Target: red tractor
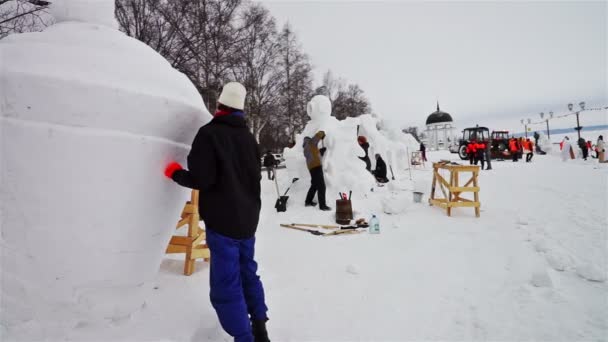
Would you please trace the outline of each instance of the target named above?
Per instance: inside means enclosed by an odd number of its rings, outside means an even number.
[[[490,143],[490,154],[492,159],[503,159],[505,156],[509,156],[508,146],[509,136],[509,131],[492,131],[491,136],[488,128],[476,126],[478,127],[467,128],[463,130],[463,137],[460,139],[458,151],[459,157],[463,160],[469,159],[466,153],[466,148],[470,141],[474,139],[479,142]]]
[[[509,140],[509,131],[493,131],[491,135],[491,157],[494,159],[504,159],[505,156],[509,156],[508,144]]]
[[[488,143],[490,140],[489,129],[485,127],[481,127],[477,126],[472,128],[465,128],[463,131],[463,136],[461,140],[460,138],[458,151],[459,157],[463,160],[469,159],[468,158],[466,151],[467,146],[471,140],[475,140],[479,142],[484,141],[482,142]]]

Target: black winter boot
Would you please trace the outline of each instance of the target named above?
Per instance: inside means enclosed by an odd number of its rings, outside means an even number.
[[[254,337],[254,341],[257,342],[270,342],[268,335],[268,333],[266,327],[266,320],[253,320],[252,323],[252,332]]]

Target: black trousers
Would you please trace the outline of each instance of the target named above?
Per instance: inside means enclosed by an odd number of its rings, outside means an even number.
[[[512,159],[514,162],[518,161],[518,152],[512,152]]]
[[[485,169],[484,168],[484,151],[477,151],[476,153],[476,157],[475,164],[476,166],[479,161],[481,165],[481,170]]]
[[[533,154],[534,153],[527,153],[526,156],[526,162],[530,162],[532,160]]]
[[[475,161],[475,153],[469,153],[469,157],[470,165],[473,165]]]
[[[584,159],[586,160],[588,157],[588,148],[584,147],[586,148],[582,148],[583,156]]]
[[[311,177],[311,185],[308,191],[306,198],[305,203],[311,203],[313,200],[316,193],[318,192],[318,199],[320,208],[326,206],[326,196],[325,198],[326,187],[324,179],[322,167],[320,166],[309,170]]]
[[[270,180],[274,180],[275,174],[275,172],[274,167],[267,167],[267,172],[269,181]]]

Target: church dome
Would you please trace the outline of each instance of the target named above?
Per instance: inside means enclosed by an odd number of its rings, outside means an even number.
[[[453,122],[453,120],[450,114],[445,112],[441,111],[439,107],[439,104],[437,104],[437,110],[428,116],[427,120],[426,121],[426,125],[441,123],[449,122]]]

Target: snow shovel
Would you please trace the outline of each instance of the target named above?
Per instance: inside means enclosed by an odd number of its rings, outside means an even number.
[[[277,212],[284,212],[286,211],[286,207],[287,201],[289,197],[287,194],[290,189],[291,185],[292,184],[298,180],[298,178],[293,178],[292,182],[285,192],[284,195],[281,196],[279,192],[278,185],[276,177],[275,178],[275,185],[277,193],[278,198],[275,204],[275,209],[276,207]]]

